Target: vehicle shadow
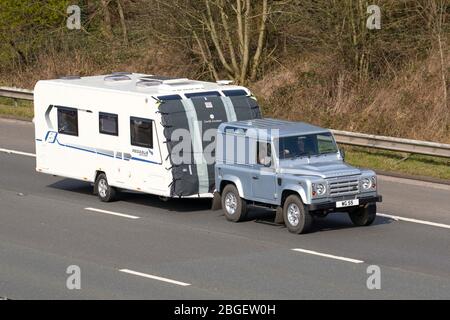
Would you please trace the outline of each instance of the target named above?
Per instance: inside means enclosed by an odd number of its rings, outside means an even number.
[[[122,191],[117,193],[117,198],[116,202],[120,202],[131,203],[151,207],[155,207],[161,209],[170,211],[185,212],[205,211],[211,209],[212,199],[206,199],[204,198],[200,199],[194,198],[190,199],[186,198],[172,198],[167,201],[163,201],[160,197],[153,195],[129,191]],[[93,188],[91,183],[66,178],[47,186],[47,187],[70,192],[96,197],[93,193]]]
[[[128,191],[122,191],[117,193],[117,202],[122,202],[136,204],[148,207],[154,207],[172,212],[181,212],[185,213],[211,210],[212,200],[203,198],[202,199],[192,198],[173,198],[166,201],[161,200],[158,196]],[[324,218],[315,218],[313,225],[309,233],[354,228],[354,226],[346,213],[341,212],[339,213],[332,213]],[[48,187],[56,189],[94,197],[92,190],[93,190],[91,183],[66,178],[49,185]],[[245,221],[248,222],[252,221],[258,223],[270,225],[281,228],[285,228],[284,224],[278,224],[274,222],[275,214],[274,210],[253,206],[249,206],[248,214]],[[391,223],[394,220],[384,217],[377,216],[372,226],[382,225]],[[223,216],[221,209],[218,214]]]
[[[331,213],[327,216],[323,218],[315,217],[313,224],[309,233],[321,232],[328,231],[332,231],[344,229],[356,228],[351,221],[346,212],[338,212],[334,213]],[[274,222],[275,215],[275,211],[270,209],[255,207],[250,207],[250,209],[247,217],[247,221],[253,221],[258,223],[277,226],[281,228],[285,228],[285,224],[279,224]],[[393,220],[385,217],[377,216],[375,220],[371,226],[377,226],[381,225],[390,224]]]

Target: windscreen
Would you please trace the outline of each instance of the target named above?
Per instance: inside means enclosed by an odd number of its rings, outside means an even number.
[[[303,135],[284,137],[280,138],[274,143],[278,144],[278,155],[280,160],[322,155],[324,154],[337,153],[338,149],[331,133],[320,133],[318,134]]]

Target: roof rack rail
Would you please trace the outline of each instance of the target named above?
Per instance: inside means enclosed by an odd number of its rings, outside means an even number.
[[[134,73],[130,72],[124,72],[118,71],[120,72],[112,72],[111,75],[131,75]]]
[[[63,76],[59,77],[59,79],[64,80],[69,80],[80,79],[82,78],[78,75],[65,75],[67,76]]]

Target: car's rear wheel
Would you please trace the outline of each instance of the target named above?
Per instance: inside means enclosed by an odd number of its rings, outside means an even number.
[[[95,192],[98,196],[101,201],[104,202],[110,202],[114,200],[116,196],[116,188],[110,186],[107,179],[106,174],[102,173],[100,173],[97,178],[94,186],[95,190]]]
[[[222,207],[226,218],[230,221],[237,222],[241,221],[245,219],[247,214],[247,204],[245,200],[240,197],[237,188],[233,184],[229,184],[224,187],[222,194]]]
[[[351,220],[355,226],[367,226],[371,225],[374,221],[376,217],[376,203],[372,203],[365,206],[365,207],[354,209],[353,211],[349,212],[349,216]]]
[[[302,202],[299,196],[295,195],[289,195],[285,201],[283,207],[283,215],[284,221],[286,226],[290,232],[298,234],[305,233],[309,231],[313,222],[313,218],[312,216]]]

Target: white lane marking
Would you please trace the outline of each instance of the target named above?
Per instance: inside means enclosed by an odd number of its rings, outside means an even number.
[[[152,275],[139,272],[127,269],[121,269],[118,271],[134,275],[152,279],[170,283],[182,286],[188,286],[191,284],[187,283],[178,281],[162,277]]]
[[[85,208],[85,210],[90,211],[107,214],[122,217],[132,219],[138,219],[141,217],[126,214],[109,211],[100,209],[92,208]]]
[[[402,221],[416,223],[426,225],[443,228],[450,229],[450,225],[428,221],[409,218],[397,216],[386,214],[381,213],[377,213],[377,216],[380,216],[390,218],[397,221]]]
[[[19,151],[6,149],[0,148],[0,152],[2,152],[10,154],[14,154],[26,156],[31,157],[36,157],[36,155],[32,153],[30,153]]]
[[[291,250],[304,253],[311,254],[324,257],[340,260],[349,262],[357,264],[362,263],[364,263],[364,261],[350,258],[339,256],[328,254],[322,253],[315,251],[297,248],[293,248],[295,249],[291,249]]]
[[[450,190],[450,185],[442,184],[431,182],[417,180],[404,178],[394,177],[381,175],[377,175],[378,179],[381,181],[385,181],[404,184],[420,187],[425,188],[431,188],[443,190]]]

